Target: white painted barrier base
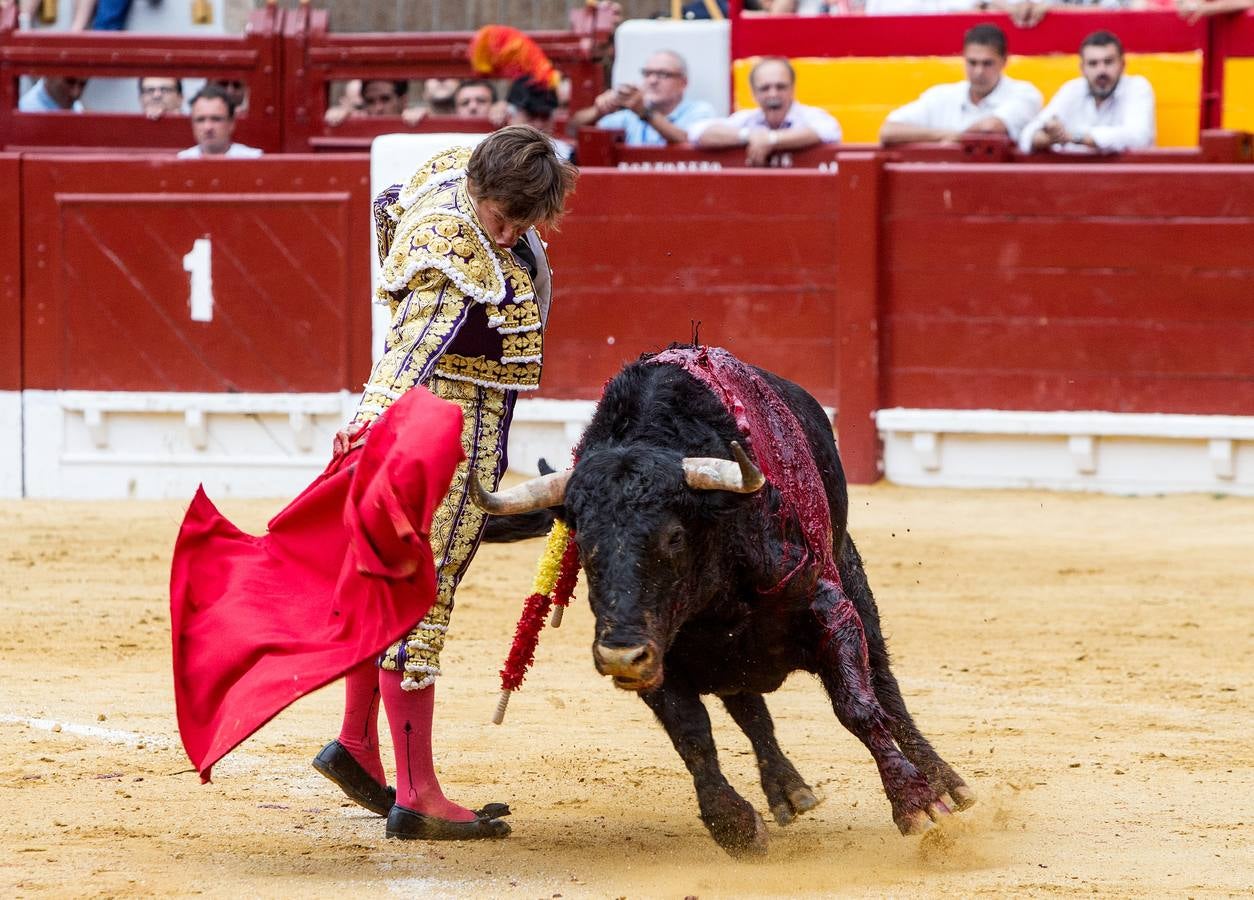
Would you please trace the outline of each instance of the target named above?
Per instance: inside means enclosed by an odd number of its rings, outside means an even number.
[[[0,497],[23,496],[23,464],[26,497],[72,499],[141,498],[188,498],[202,482],[211,497],[293,497],[328,464],[333,435],[354,413],[359,397],[346,393],[314,394],[207,394],[26,391],[0,394]],[[510,455],[513,470],[533,475],[542,456],[555,468],[564,468],[595,406],[589,401],[519,400],[511,432]]]
[[[0,497],[97,498],[188,498],[201,482],[213,497],[291,497],[300,490],[327,464],[333,434],[352,416],[358,397],[347,393],[274,395],[170,394],[29,391],[0,393]],[[1054,489],[1133,494],[1204,492],[1254,496],[1254,417],[887,409],[875,417],[884,443],[885,478],[912,486]],[[596,408],[592,401],[518,400],[509,447],[511,470],[532,476],[541,457],[558,470],[570,465],[571,452]]]
[[[890,481],[912,486],[1036,488],[1130,494],[1205,492],[1254,496],[1254,417],[1102,413],[1098,412],[1013,412],[990,410],[926,410],[897,408],[878,411],[875,419],[884,444],[884,474]]]
[[[16,391],[0,391],[0,498],[22,497],[22,416],[21,393]]]
[[[202,482],[211,496],[274,497],[294,495],[325,467],[334,433],[351,417],[357,398],[346,393],[312,394],[202,394],[54,391],[25,391],[25,490],[27,496],[76,499],[189,497]]]
[[[511,427],[508,452],[510,470],[529,475],[538,474],[537,460],[542,457],[555,470],[565,469],[572,464],[571,453],[591,419],[596,405],[594,401],[564,401],[540,399],[520,399],[516,406]]]

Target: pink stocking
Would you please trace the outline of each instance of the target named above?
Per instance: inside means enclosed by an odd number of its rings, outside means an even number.
[[[386,777],[381,759],[378,736],[378,714],[380,694],[379,670],[374,660],[370,659],[359,664],[348,672],[345,679],[346,691],[345,711],[341,731],[338,740],[371,777],[381,784],[386,785]]]
[[[445,799],[439,784],[432,759],[432,729],[435,694],[434,685],[415,691],[406,691],[401,688],[402,672],[379,670],[379,683],[392,736],[397,768],[397,805],[427,815],[452,821],[469,821],[475,818],[475,813]]]

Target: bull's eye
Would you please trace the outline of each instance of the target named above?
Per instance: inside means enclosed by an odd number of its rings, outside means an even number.
[[[683,551],[686,539],[683,527],[676,522],[664,528],[659,536],[659,545],[662,552],[671,556],[677,555]]]

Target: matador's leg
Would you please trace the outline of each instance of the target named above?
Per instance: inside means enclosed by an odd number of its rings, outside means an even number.
[[[468,498],[468,468],[473,465],[481,483],[495,488],[506,465],[505,444],[513,398],[504,391],[441,378],[437,376],[428,385],[434,394],[461,406],[463,413],[462,445],[467,458],[457,469],[447,495],[435,512],[430,536],[436,569],[436,600],[424,619],[401,641],[388,648],[379,659],[382,668],[403,673],[402,686],[407,690],[418,690],[432,684],[440,674],[439,658],[445,642],[453,607],[456,588],[478,548],[486,517]]]

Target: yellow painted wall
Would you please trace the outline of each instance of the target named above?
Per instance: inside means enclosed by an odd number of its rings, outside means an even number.
[[[888,112],[912,100],[931,85],[964,80],[961,57],[798,58],[792,61],[798,77],[797,100],[826,109],[840,121],[846,142],[876,143],[879,130]],[[1202,63],[1199,53],[1127,54],[1127,73],[1146,76],[1155,89],[1158,137],[1158,147],[1197,146]],[[1046,103],[1063,83],[1080,74],[1076,55],[1012,56],[1006,70],[1010,76],[1034,83],[1041,91]],[[748,85],[748,73],[754,60],[739,60],[734,63],[735,103],[737,110],[754,105]],[[1244,70],[1245,121],[1254,119],[1254,71],[1253,64]],[[1229,60],[1229,72],[1236,63],[1254,63],[1254,60]],[[1235,83],[1224,91],[1229,99],[1234,97]],[[1227,124],[1229,101],[1225,101],[1225,120]]]
[[[1222,128],[1254,132],[1254,58],[1230,58],[1225,61],[1224,71]]]

